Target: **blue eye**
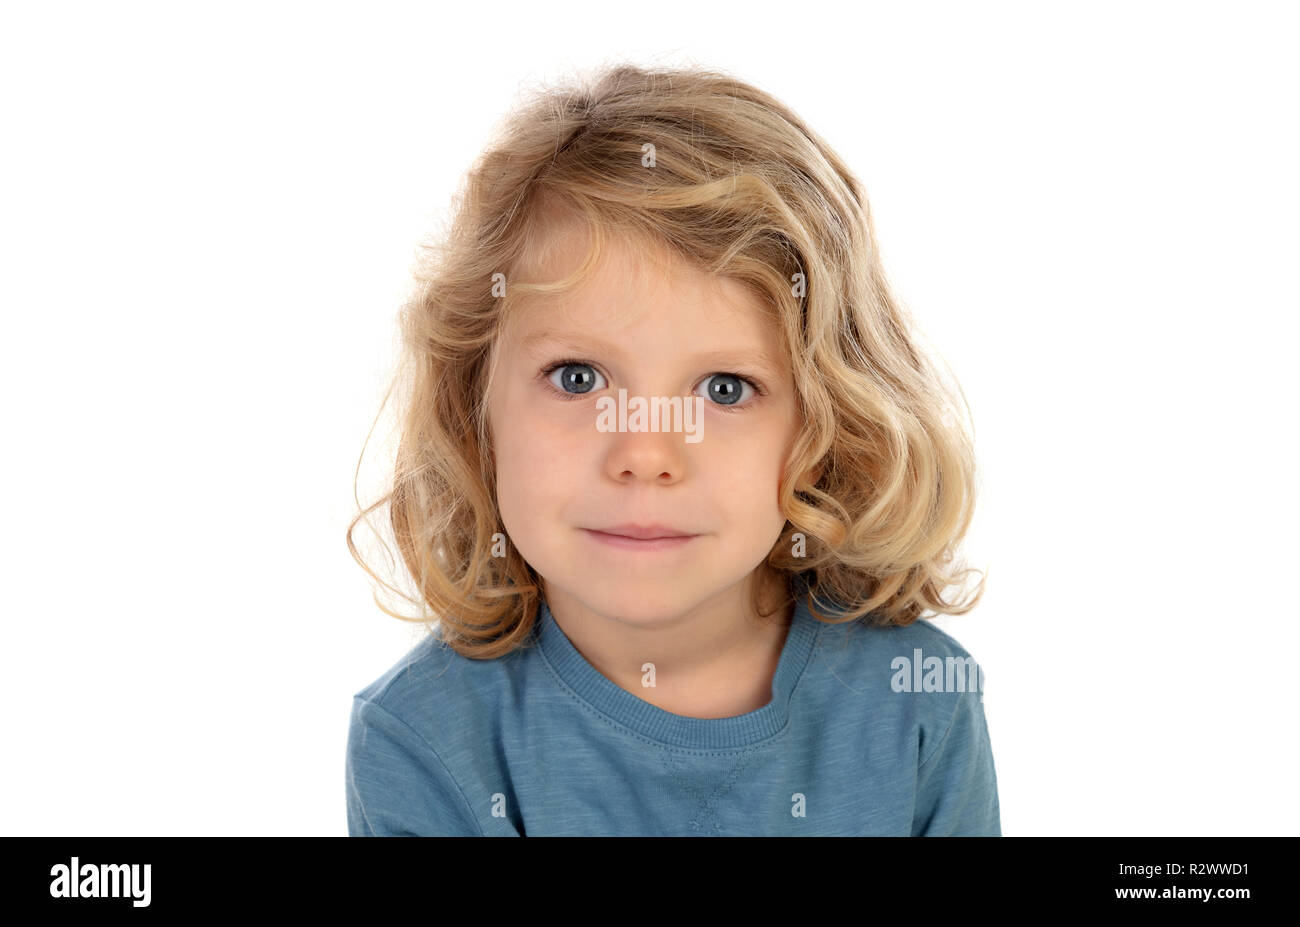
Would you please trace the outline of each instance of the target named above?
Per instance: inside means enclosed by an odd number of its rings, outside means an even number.
[[[752,381],[738,375],[726,373],[718,373],[707,378],[702,385],[707,385],[708,391],[707,397],[716,404],[723,406],[730,406],[739,405],[746,399],[751,398],[755,391]],[[745,396],[744,391],[748,387],[750,396]]]
[[[576,359],[564,359],[553,363],[540,372],[560,398],[572,400],[580,399],[590,392],[603,389],[608,385],[603,376],[591,363]],[[709,375],[700,385],[708,387],[707,399],[721,412],[738,412],[748,409],[756,395],[766,395],[765,391],[754,381],[748,377],[733,373],[722,372]]]
[[[571,396],[578,396],[602,387],[596,385],[598,378],[603,379],[599,373],[589,364],[578,362],[562,362],[553,366],[546,371],[548,380],[558,389]],[[561,375],[559,384],[552,378],[557,371]]]

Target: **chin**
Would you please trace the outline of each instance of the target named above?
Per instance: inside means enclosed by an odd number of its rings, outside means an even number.
[[[590,577],[584,577],[580,586],[568,587],[575,590],[571,595],[596,614],[631,625],[648,626],[671,620],[688,611],[705,597],[692,596],[679,586],[673,589],[662,579],[628,582],[613,578],[613,582],[594,589]]]

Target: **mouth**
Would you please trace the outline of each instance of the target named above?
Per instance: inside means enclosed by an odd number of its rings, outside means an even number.
[[[675,549],[686,545],[699,536],[663,526],[655,525],[644,526],[630,525],[623,525],[600,529],[580,529],[599,544],[620,549],[643,551]]]

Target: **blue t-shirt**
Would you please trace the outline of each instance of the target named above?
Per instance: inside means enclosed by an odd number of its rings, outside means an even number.
[[[742,715],[711,720],[679,716],[644,701],[604,677],[574,648],[542,601],[527,647],[492,660],[465,659],[432,634],[354,698],[346,754],[347,819],[350,836],[776,835],[1002,835],[994,763],[974,662],[956,640],[923,619],[903,629],[820,622],[798,599],[766,706]]]

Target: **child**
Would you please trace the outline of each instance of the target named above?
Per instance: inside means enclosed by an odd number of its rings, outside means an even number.
[[[451,227],[435,248],[401,320],[411,376],[392,491],[351,523],[348,544],[359,520],[383,503],[426,618],[431,633],[394,667],[355,696],[345,762],[350,835],[1001,835],[996,779],[975,662],[955,640],[919,617],[924,609],[962,615],[983,595],[959,606],[940,597],[967,572],[948,568],[973,514],[973,444],[951,416],[950,394],[915,346],[908,319],[887,288],[862,187],[827,144],[776,98],[718,72],[617,66],[585,86],[545,92],[515,113],[466,178]]]

